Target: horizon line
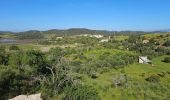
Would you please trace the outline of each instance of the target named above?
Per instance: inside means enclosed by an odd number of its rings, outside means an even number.
[[[112,29],[102,29],[92,28],[88,28],[78,27],[80,28],[76,27],[78,28],[74,27],[76,28],[72,27],[74,28],[56,28],[42,29],[37,29],[39,28],[35,29],[31,29],[17,30],[5,30],[1,29],[3,30],[0,29],[1,32],[20,32],[35,31],[42,31],[57,30],[63,30],[78,29],[85,29],[89,30],[104,31],[111,31],[115,32],[113,31],[118,32],[125,31],[129,31],[136,32],[134,31],[141,32],[139,31],[144,32],[154,32],[159,31],[166,32],[170,32],[170,29],[164,29],[150,30],[144,30],[140,29],[142,30],[136,29],[137,30],[131,29],[118,29],[112,30],[114,29],[110,30]]]

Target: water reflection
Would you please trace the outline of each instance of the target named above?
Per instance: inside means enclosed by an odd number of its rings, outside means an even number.
[[[7,39],[0,39],[0,43],[17,43],[19,41],[14,39],[9,39],[5,38]]]

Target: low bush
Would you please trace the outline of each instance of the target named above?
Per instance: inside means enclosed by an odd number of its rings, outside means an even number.
[[[65,96],[63,99],[64,100],[100,100],[100,97],[97,91],[97,89],[96,91],[93,87],[89,86],[85,86],[79,85],[78,86],[74,86],[70,88],[70,87],[67,88],[65,92],[66,95]]]
[[[163,61],[163,62],[170,63],[170,57],[165,57]]]
[[[20,50],[18,46],[13,45],[9,47],[9,50]]]
[[[170,46],[170,39],[166,41],[163,45],[166,46]]]
[[[160,80],[159,76],[153,75],[145,79],[146,81],[154,83],[158,83]]]

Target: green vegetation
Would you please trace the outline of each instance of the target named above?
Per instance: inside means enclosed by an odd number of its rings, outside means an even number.
[[[170,40],[167,40],[164,44],[164,46],[170,46]]]
[[[98,31],[83,29],[71,29],[67,30],[52,30],[40,32],[41,31],[32,31],[17,33],[0,34],[1,39],[15,39],[20,42],[14,43],[0,43],[0,99],[3,100],[9,99],[21,94],[27,94],[42,93],[42,98],[45,100],[117,100],[134,100],[138,99],[143,100],[168,100],[170,97],[170,58],[169,37],[170,37],[169,33],[162,33],[158,34],[139,32],[133,32],[120,32],[102,31]],[[152,62],[152,64],[138,64],[138,56],[147,56]],[[97,33],[103,37],[95,37]],[[104,39],[109,41],[100,42]]]
[[[165,57],[163,61],[163,62],[170,63],[170,57]]]
[[[67,95],[62,99],[65,100],[100,100],[100,98],[97,92],[93,87],[85,86],[74,86],[74,87],[66,89],[65,91],[67,92],[65,94]]]
[[[25,32],[17,33],[16,35],[18,39],[43,39],[44,38],[43,34],[39,31],[29,31]]]

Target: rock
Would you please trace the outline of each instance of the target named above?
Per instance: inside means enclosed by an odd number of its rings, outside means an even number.
[[[8,100],[42,100],[41,95],[41,93],[38,94],[28,95],[29,96],[25,95],[20,95],[13,98]]]

